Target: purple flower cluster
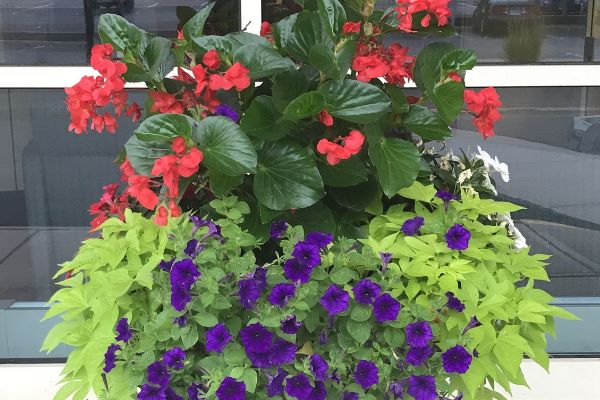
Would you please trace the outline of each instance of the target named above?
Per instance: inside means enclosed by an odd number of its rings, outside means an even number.
[[[222,103],[216,108],[215,113],[215,115],[220,116],[224,116],[230,118],[232,121],[237,123],[239,120],[239,115],[233,107],[227,104],[223,103]]]
[[[188,241],[184,250],[184,253],[193,259],[194,258],[200,253],[204,250],[204,245],[203,245],[196,239],[192,239]]]
[[[350,298],[349,294],[344,290],[332,283],[320,299],[320,303],[322,306],[330,316],[336,315],[343,312],[347,310],[349,306]]]
[[[438,399],[438,395],[435,381],[435,377],[428,375],[413,375],[409,377],[408,388],[407,393],[413,397],[417,400],[434,400]]]
[[[416,216],[414,218],[406,220],[401,227],[402,234],[409,236],[413,236],[420,233],[420,229],[424,224],[424,218],[420,216]]]
[[[218,400],[245,400],[246,398],[245,394],[246,390],[245,382],[240,382],[230,377],[224,378],[216,392],[216,396]]]
[[[276,367],[293,362],[295,358],[297,349],[296,344],[277,337],[260,323],[256,323],[247,326],[240,331],[240,339],[243,345],[247,355],[255,367],[264,369]]]
[[[365,390],[369,389],[370,387],[379,383],[379,371],[377,367],[373,362],[365,360],[360,360],[356,366],[353,375],[355,382],[361,386]]]
[[[139,400],[183,400],[169,385],[171,379],[171,375],[168,368],[179,370],[184,368],[184,363],[186,355],[183,349],[176,347],[165,352],[162,359],[154,362],[147,367],[147,379],[148,383],[143,384],[137,398]],[[190,400],[198,399],[198,395],[199,385],[193,384],[188,389]]]
[[[232,339],[232,337],[229,331],[225,325],[220,323],[206,331],[205,343],[206,351],[209,352],[213,351],[220,354],[223,350]]]
[[[302,323],[298,321],[295,315],[290,315],[283,319],[280,323],[280,325],[281,331],[287,334],[296,334],[298,330],[302,325]]]
[[[220,226],[209,220],[205,220],[199,217],[195,216],[190,216],[190,220],[195,225],[192,231],[192,235],[195,235],[198,230],[204,227],[208,228],[207,232],[200,238],[200,241],[203,241],[211,237],[217,239],[222,243],[224,242],[224,238],[221,234],[221,230]]]
[[[442,363],[445,371],[449,373],[456,373],[463,374],[467,372],[469,368],[472,361],[472,357],[465,348],[459,345],[456,345],[442,353]]]
[[[294,297],[296,289],[293,284],[283,283],[279,283],[274,286],[269,294],[268,299],[271,304],[276,306],[283,307],[288,303],[290,299]]]
[[[446,292],[447,300],[448,298],[446,305],[448,308],[453,310],[457,312],[461,312],[465,309],[465,305],[451,292]]]
[[[117,344],[111,344],[108,348],[104,356],[105,365],[103,369],[104,373],[109,373],[110,371],[116,367],[116,352],[121,349],[121,346]]]
[[[183,311],[188,303],[191,301],[191,296],[190,292],[192,287],[201,274],[191,259],[185,259],[173,264],[170,272],[171,292],[171,305],[178,311]]]
[[[286,278],[295,283],[299,282],[303,284],[308,282],[314,268],[321,264],[321,256],[320,251],[327,247],[333,240],[332,234],[317,232],[312,232],[306,235],[305,240],[297,243],[291,253],[292,257],[284,263],[284,274]]]
[[[388,293],[381,294],[381,286],[369,279],[362,279],[352,288],[356,303],[369,305],[373,305],[373,313],[377,322],[382,323],[386,321],[393,321],[397,319],[399,312],[401,308],[401,304]]]
[[[133,334],[129,326],[127,318],[121,318],[117,323],[117,324],[115,329],[118,335],[116,336],[115,340],[118,341],[122,341],[126,343],[132,338]]]
[[[270,237],[274,239],[279,239],[284,235],[288,228],[288,223],[282,220],[278,220],[280,221],[276,221],[271,224],[270,233]]]
[[[257,267],[252,275],[247,275],[245,279],[240,280],[238,284],[239,288],[238,293],[241,305],[246,309],[252,309],[267,286],[267,269],[263,267]]]
[[[454,250],[465,250],[468,248],[471,235],[470,231],[466,229],[462,224],[456,224],[449,228],[449,229],[445,235],[446,242],[449,249]]]
[[[453,200],[458,200],[458,196],[450,192],[442,190],[440,190],[434,195],[437,197],[441,199],[444,203],[445,210],[447,211],[450,203]]]

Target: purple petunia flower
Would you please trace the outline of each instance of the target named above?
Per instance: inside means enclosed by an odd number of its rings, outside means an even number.
[[[342,400],[359,400],[359,394],[355,392],[344,392],[342,398]]]
[[[338,314],[343,312],[348,309],[349,305],[349,294],[345,291],[332,283],[320,299],[320,303],[330,316]]]
[[[110,371],[116,367],[116,352],[121,349],[121,346],[117,344],[111,344],[107,349],[104,356],[105,365],[103,369],[104,373],[109,373]]]
[[[166,400],[184,400],[183,397],[179,396],[172,388],[168,387],[165,390]]]
[[[176,259],[175,258],[171,258],[173,259],[167,261],[165,260],[161,260],[158,265],[159,268],[164,271],[169,272],[170,272],[171,269]]]
[[[291,258],[285,262],[283,268],[285,277],[293,282],[307,283],[309,280],[312,273],[312,267],[307,266],[303,264],[296,258]]]
[[[175,317],[173,320],[173,323],[178,325],[180,327],[185,327],[183,326],[187,325],[187,316],[185,315],[183,315],[179,317]]]
[[[299,400],[303,400],[307,398],[312,390],[312,386],[309,379],[305,374],[301,372],[295,376],[286,379],[285,386],[285,390],[286,394]]]
[[[260,296],[260,292],[257,284],[254,279],[239,280],[239,288],[238,295],[240,298],[240,302],[243,307],[247,309],[253,308]]]
[[[318,266],[321,262],[320,250],[319,246],[311,243],[301,241],[296,244],[291,254],[295,258],[297,259],[299,263],[305,266],[312,268]]]
[[[279,239],[284,235],[288,228],[288,223],[282,220],[278,220],[280,221],[276,221],[271,224],[270,233],[270,237],[274,239]]]
[[[166,365],[175,369],[183,369],[184,365],[184,362],[186,358],[186,354],[183,349],[178,347],[174,347],[163,354],[163,360]]]
[[[190,219],[194,226],[192,233],[193,236],[200,228],[204,227],[208,227],[208,231],[205,233],[201,239],[202,240],[206,239],[210,237],[213,237],[217,239],[222,243],[224,242],[224,238],[221,234],[221,230],[220,226],[209,220],[205,220],[196,216],[190,216]]]
[[[352,290],[354,293],[355,301],[362,304],[372,304],[379,295],[381,290],[381,286],[374,282],[369,279],[363,279],[354,286]]]
[[[118,334],[115,340],[120,341],[126,342],[126,343],[132,338],[133,334],[129,326],[127,318],[122,318],[117,322],[115,330]]]
[[[187,392],[189,399],[190,400],[201,400],[199,396],[200,396],[200,391],[205,392],[206,390],[203,385],[195,383],[193,383],[187,388]]]
[[[310,358],[310,369],[313,375],[316,380],[324,381],[329,367],[327,362],[318,354],[314,353]]]
[[[174,263],[170,273],[170,279],[172,286],[181,286],[185,288],[189,291],[201,274],[191,259],[185,259],[178,262]]]
[[[419,233],[420,228],[424,225],[424,218],[420,216],[419,216],[414,217],[414,218],[406,220],[403,224],[401,228],[402,233],[407,236],[413,236]]]
[[[298,330],[302,325],[302,323],[296,320],[296,316],[295,315],[291,315],[284,318],[280,323],[281,331],[287,334],[296,334]]]
[[[227,327],[224,324],[220,323],[207,330],[205,336],[206,342],[205,347],[207,352],[213,351],[220,354],[223,350],[232,339],[232,337]]]
[[[439,198],[444,202],[444,206],[446,211],[448,210],[449,203],[453,200],[458,200],[458,196],[450,192],[441,190],[434,195]]]
[[[171,287],[171,304],[175,310],[180,311],[180,312],[184,310],[186,306],[191,300],[191,296],[189,290],[185,287],[181,285],[176,285]]]
[[[319,337],[319,343],[324,346],[328,344],[328,334],[327,330],[323,329]]]
[[[240,331],[240,339],[246,351],[267,353],[269,351],[273,338],[273,334],[262,325],[260,323],[256,323],[247,326]]]
[[[316,381],[314,387],[307,398],[307,400],[326,400],[327,396],[327,391],[325,386],[323,382],[321,381]]]
[[[266,288],[267,284],[267,268],[261,267],[257,267],[254,272],[252,276],[252,277],[256,283],[258,289],[262,294],[262,291]]]
[[[443,352],[441,356],[443,366],[445,371],[449,373],[456,373],[463,374],[468,371],[469,368],[472,361],[472,357],[465,348],[459,345],[457,345]]]
[[[415,398],[415,400],[436,400],[438,397],[437,390],[434,377],[429,375],[417,376],[418,375],[413,375],[409,377],[408,389],[407,393]]]
[[[384,293],[375,300],[373,304],[373,313],[377,322],[382,323],[386,321],[394,321],[397,319],[399,312],[401,308],[401,304],[388,293]]]
[[[426,321],[420,321],[418,322],[411,323],[406,326],[406,338],[407,342],[410,346],[417,347],[426,347],[433,338],[432,330],[430,324]]]
[[[224,103],[222,103],[216,108],[215,113],[215,115],[220,116],[224,116],[229,118],[235,122],[237,123],[239,120],[239,116],[235,109],[229,105]]]
[[[333,235],[329,233],[315,232],[311,232],[306,235],[304,242],[318,246],[321,249],[325,249],[329,244],[333,242]]]
[[[157,385],[164,388],[169,384],[170,379],[170,375],[167,369],[167,367],[163,362],[159,360],[151,364],[147,368],[148,381],[152,384]]]
[[[394,400],[399,399],[403,399],[403,395],[404,387],[402,383],[398,381],[395,381],[390,384],[389,388],[390,394],[394,395]]]
[[[141,385],[141,389],[137,396],[137,400],[165,400],[167,399],[165,391],[165,388],[160,387],[156,387],[148,384]]]
[[[266,386],[267,392],[268,397],[272,397],[276,396],[283,395],[283,383],[285,379],[288,375],[288,373],[285,369],[278,368],[277,374],[274,376],[267,374],[267,380],[268,382]]]
[[[447,295],[448,300],[446,304],[447,307],[458,312],[462,312],[465,308],[465,305],[456,297],[455,297],[454,293],[450,292],[446,292],[446,297]]]
[[[360,360],[356,366],[353,376],[356,383],[360,385],[365,391],[372,386],[379,383],[378,368],[373,362],[365,360]]]
[[[271,304],[276,306],[283,307],[289,302],[289,300],[295,296],[295,287],[293,284],[279,283],[274,286],[269,294],[268,299]]]
[[[467,332],[467,331],[476,327],[481,326],[481,324],[476,317],[472,317],[468,324],[463,331],[463,334]]]
[[[272,366],[278,366],[290,363],[294,361],[296,354],[297,348],[296,344],[280,338],[274,341],[271,346],[269,350],[269,361]]]
[[[455,224],[450,228],[445,235],[446,240],[448,248],[455,250],[466,250],[468,247],[471,234],[463,225],[459,224]]]
[[[256,352],[246,351],[247,356],[255,367],[263,369],[269,369],[273,367],[270,360],[270,353],[266,352]]]
[[[245,400],[246,398],[245,394],[246,390],[245,382],[240,382],[230,377],[224,378],[216,392],[216,396],[218,400]]]
[[[388,266],[391,261],[393,254],[388,252],[381,252],[379,253],[382,267],[382,272],[384,272],[386,271]]]
[[[184,250],[184,253],[188,255],[189,257],[194,258],[200,253],[201,253],[204,248],[204,246],[199,243],[197,239],[192,239],[188,241]]]
[[[410,347],[406,355],[405,361],[409,364],[415,366],[420,366],[424,364],[433,354],[433,349],[429,346],[424,347]]]

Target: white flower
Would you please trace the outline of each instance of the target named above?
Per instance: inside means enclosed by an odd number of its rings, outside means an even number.
[[[509,173],[507,164],[503,163],[498,160],[497,156],[493,158],[485,151],[479,146],[476,146],[480,154],[474,154],[474,157],[483,161],[485,168],[491,171],[499,172],[503,181],[505,182],[509,182]]]
[[[497,217],[498,221],[506,224],[506,227],[509,233],[515,239],[514,245],[516,249],[522,249],[528,247],[526,239],[522,234],[516,227],[512,218],[511,217],[510,213],[499,213]]]
[[[467,169],[459,174],[457,181],[460,185],[461,184],[470,179],[471,179],[472,175],[473,175],[471,170],[469,169]]]

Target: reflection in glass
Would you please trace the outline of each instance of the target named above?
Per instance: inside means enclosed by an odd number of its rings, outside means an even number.
[[[177,6],[185,6],[200,9],[213,1],[203,0],[78,0],[0,0],[0,64],[17,65],[86,65],[91,40],[97,41],[96,33],[99,16],[104,13],[116,13],[147,31],[171,38],[176,36],[178,21]],[[240,13],[238,0],[216,0],[216,5],[204,31],[208,34],[224,34],[240,29]]]

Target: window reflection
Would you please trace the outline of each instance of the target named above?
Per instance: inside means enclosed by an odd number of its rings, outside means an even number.
[[[212,2],[207,0],[65,0],[0,0],[0,64],[17,65],[83,65],[87,63],[87,55],[91,43],[97,40],[96,30],[99,16],[104,13],[116,13],[145,30],[168,37],[175,37],[178,23],[177,6],[199,9]],[[240,29],[240,13],[238,0],[216,0],[215,8],[207,23],[206,34],[223,34]]]

